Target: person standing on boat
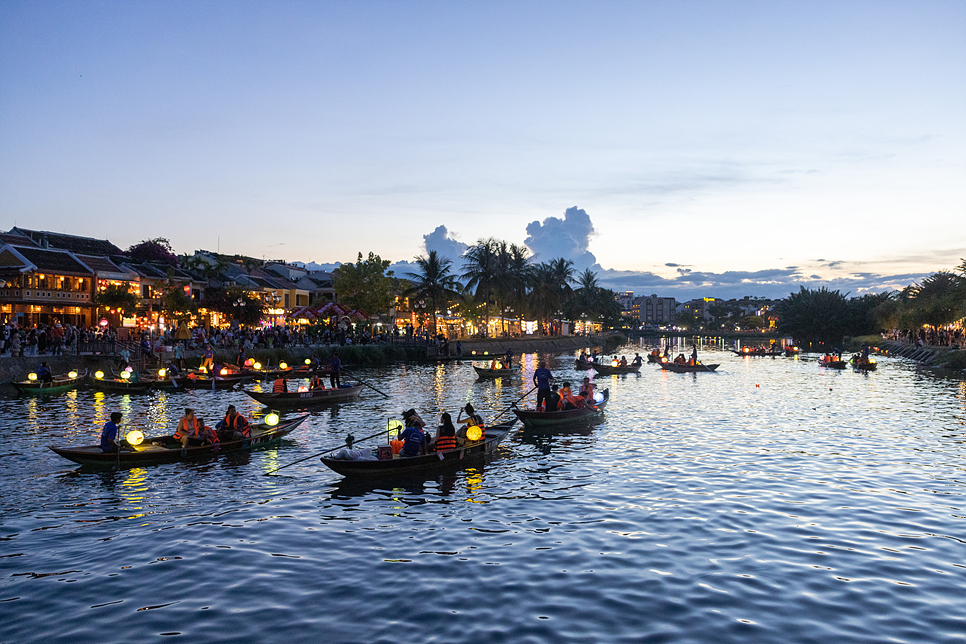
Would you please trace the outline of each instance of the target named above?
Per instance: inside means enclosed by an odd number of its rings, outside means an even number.
[[[333,388],[338,388],[341,386],[340,375],[342,364],[337,351],[333,351],[332,355],[329,362],[330,372],[330,386]]]
[[[405,425],[405,429],[399,434],[399,440],[403,441],[403,446],[400,452],[400,456],[405,457],[409,457],[418,456],[425,453],[426,449],[426,438],[423,428],[426,424],[418,415],[413,408],[402,413]]]
[[[551,393],[551,387],[554,381],[554,377],[550,370],[546,367],[546,361],[540,361],[537,369],[533,375],[533,382],[538,390],[537,395],[536,408],[539,410],[544,403],[549,400]]]
[[[201,366],[202,370],[211,371],[214,369],[214,353],[212,348],[210,344],[206,343],[205,348],[203,354],[203,358]]]
[[[184,347],[182,342],[178,341],[175,345],[174,350],[174,360],[178,362],[178,366],[181,370],[185,370],[184,354]]]
[[[110,416],[110,420],[105,424],[100,437],[100,449],[106,453],[119,451],[119,446],[116,441],[118,433],[118,428],[117,423],[121,421],[122,415],[120,412],[113,412]]]
[[[693,347],[689,365],[696,366],[698,363],[698,357],[697,346],[696,343]]]

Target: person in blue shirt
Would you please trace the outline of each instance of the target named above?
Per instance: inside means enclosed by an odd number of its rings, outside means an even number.
[[[403,446],[400,452],[400,456],[405,457],[417,456],[425,453],[427,440],[423,428],[426,424],[418,415],[413,408],[402,413],[405,425],[405,429],[399,434],[399,440],[403,440]]]
[[[42,362],[40,366],[36,372],[37,379],[42,382],[52,382],[53,378],[52,374],[46,362]]]
[[[337,351],[333,351],[329,364],[330,370],[330,386],[333,388],[338,388],[341,386],[340,375],[342,364]]]
[[[110,421],[105,424],[100,437],[100,447],[104,453],[118,451],[118,444],[116,441],[118,433],[118,428],[117,424],[121,419],[123,415],[119,412],[113,412],[110,416]]]
[[[546,365],[546,361],[540,361],[537,369],[533,375],[533,382],[538,389],[536,406],[539,410],[541,405],[549,401],[551,396],[552,391],[551,387],[554,381],[554,377]]]

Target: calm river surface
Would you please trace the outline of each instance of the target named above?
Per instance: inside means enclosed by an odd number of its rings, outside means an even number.
[[[415,406],[427,421],[468,401],[485,410],[499,410],[524,393],[538,358],[547,358],[559,379],[581,380],[570,355],[520,355],[525,377],[479,382],[469,364],[389,367],[358,372],[392,399],[368,391],[358,403],[318,410],[278,448],[208,461],[99,472],[79,468],[46,449],[46,445],[92,443],[114,409],[150,434],[169,433],[186,405],[213,423],[231,402],[250,417],[262,408],[241,392],[201,392],[130,397],[80,390],[49,399],[0,400],[0,642],[309,642],[572,643],[603,642],[966,642],[966,382],[933,376],[902,360],[880,359],[878,373],[822,370],[815,355],[793,358],[742,358],[710,346],[701,351],[704,362],[721,362],[718,373],[673,374],[646,363],[638,376],[596,378],[612,395],[603,423],[567,431],[513,432],[486,466],[426,480],[371,484],[348,482],[312,459],[268,477],[265,471],[383,428],[388,417]]]

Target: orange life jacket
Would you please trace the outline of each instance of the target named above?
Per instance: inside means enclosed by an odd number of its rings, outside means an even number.
[[[390,441],[390,444],[393,454],[398,454],[401,450],[404,444],[404,442],[395,438],[394,440]]]
[[[174,438],[179,440],[186,436],[190,438],[197,438],[198,434],[198,426],[196,417],[192,417],[191,422],[191,427],[187,426],[186,418],[182,417],[179,422],[176,430],[173,436]]]
[[[287,385],[286,381],[282,378],[278,378],[273,385],[273,393],[286,393]]]
[[[225,415],[224,423],[226,428],[233,431],[240,431],[245,438],[250,438],[251,434],[251,427],[245,418],[239,414],[236,413],[234,419],[231,419],[229,415]]]
[[[435,452],[441,452],[456,449],[457,446],[455,436],[440,436],[435,443]]]

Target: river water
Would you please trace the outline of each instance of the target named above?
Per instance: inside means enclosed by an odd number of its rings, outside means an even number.
[[[518,355],[524,377],[478,382],[468,363],[361,370],[359,375],[392,397],[388,400],[368,389],[360,402],[318,410],[278,448],[196,462],[111,471],[81,469],[46,449],[49,444],[92,444],[111,410],[124,411],[125,422],[150,434],[169,433],[186,405],[213,423],[231,402],[251,417],[262,408],[241,392],[199,392],[128,397],[83,390],[47,399],[0,400],[0,642],[142,642],[170,638],[192,643],[207,642],[575,642],[964,642],[966,630],[966,382],[934,376],[905,361],[882,358],[875,374],[821,369],[814,354],[795,358],[741,358],[713,345],[703,347],[702,360],[722,364],[717,373],[673,374],[646,363],[639,375],[597,377],[612,393],[605,420],[587,428],[510,434],[496,458],[477,468],[424,480],[351,483],[312,459],[267,477],[263,472],[341,443],[345,434],[368,435],[411,406],[428,420],[471,401],[489,418],[525,392],[537,360],[546,358],[559,379],[581,380],[570,355]]]

